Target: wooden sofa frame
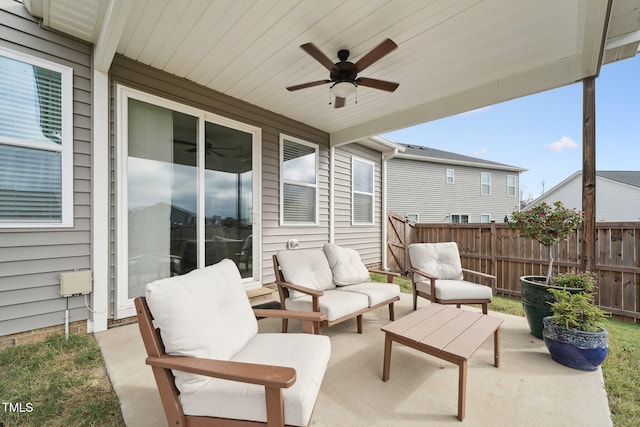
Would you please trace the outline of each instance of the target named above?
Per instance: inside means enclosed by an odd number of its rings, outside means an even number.
[[[412,267],[410,268],[413,291],[413,306],[414,312],[417,308],[417,297],[420,296],[435,303],[444,304],[456,304],[456,307],[460,308],[461,304],[481,304],[483,314],[487,314],[488,310],[488,304],[492,301],[489,299],[464,299],[442,300],[436,297],[436,283],[437,277],[417,268]],[[416,273],[429,279],[430,281],[430,295],[417,289],[415,278]],[[485,279],[492,280],[495,284],[496,276],[468,269],[462,268],[463,275],[474,276],[480,277],[480,280]],[[494,290],[495,286],[491,286],[492,290]]]
[[[312,307],[314,313],[320,313],[320,299],[325,292],[286,282],[278,261],[276,254],[272,256],[277,286],[281,303],[281,307],[286,309],[285,304],[286,299],[289,298],[290,290],[294,290],[303,293],[312,297]],[[391,321],[395,320],[394,311],[394,303],[401,298],[397,296],[370,307],[356,311],[350,314],[331,321],[324,319],[317,323],[315,330],[319,331],[322,327],[328,327],[356,317],[357,326],[357,332],[361,335],[363,331],[362,322],[362,314],[377,309],[386,305],[389,305],[389,317]],[[393,283],[393,278],[401,275],[398,273],[368,268],[369,273],[385,275],[387,278],[387,283]],[[288,332],[288,318],[282,318],[282,333]]]
[[[222,426],[239,427],[262,426],[284,426],[284,410],[282,389],[290,387],[296,382],[296,372],[294,368],[230,361],[166,355],[159,329],[154,326],[153,317],[144,297],[139,297],[134,300],[137,313],[138,323],[147,354],[146,363],[152,368],[167,420],[169,426],[190,427],[209,427]],[[261,385],[265,387],[267,423],[253,421],[199,416],[185,415],[182,409],[172,370],[176,370],[223,379]],[[255,317],[294,318],[302,321],[304,333],[317,333],[316,326],[325,317],[318,313],[263,309],[253,309]]]

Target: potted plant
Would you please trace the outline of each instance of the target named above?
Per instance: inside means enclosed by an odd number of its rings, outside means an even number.
[[[562,289],[550,289],[549,292],[553,294],[555,301],[550,303],[552,315],[544,318],[543,338],[546,346],[554,360],[562,364],[576,369],[589,371],[597,369],[609,353],[607,340],[608,332],[603,326],[602,321],[607,314],[593,304],[595,284],[595,277],[589,273],[584,273],[585,277],[590,274],[591,279],[585,279],[589,282],[584,291],[575,293]]]
[[[549,249],[549,263],[546,276],[524,276],[520,278],[523,309],[530,328],[531,334],[542,340],[543,318],[551,314],[548,303],[553,301],[553,295],[546,290],[555,287],[560,287],[571,292],[579,292],[583,288],[579,286],[567,286],[580,283],[568,280],[561,275],[552,280],[552,270],[558,244],[566,239],[579,227],[583,220],[583,214],[574,209],[570,209],[563,206],[562,202],[557,201],[550,205],[544,202],[526,211],[512,213],[509,226],[514,229],[518,230],[520,237],[531,239],[536,241]]]

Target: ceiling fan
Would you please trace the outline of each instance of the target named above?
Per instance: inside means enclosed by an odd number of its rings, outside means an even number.
[[[307,43],[299,46],[326,68],[330,71],[329,79],[315,81],[287,87],[286,89],[290,91],[294,91],[315,86],[332,83],[330,87],[336,98],[335,99],[334,107],[339,108],[344,107],[347,96],[354,91],[359,86],[364,86],[387,91],[394,92],[400,84],[387,81],[357,76],[359,73],[397,48],[397,44],[390,39],[387,39],[381,43],[362,57],[355,63],[347,61],[350,53],[347,49],[338,51],[338,55],[339,62],[334,63],[312,43]]]

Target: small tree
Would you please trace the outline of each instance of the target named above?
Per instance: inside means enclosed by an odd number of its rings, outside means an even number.
[[[544,202],[526,211],[517,212],[513,212],[509,224],[511,228],[519,231],[520,237],[532,239],[549,248],[550,254],[550,260],[546,280],[547,284],[551,284],[551,276],[554,259],[554,254],[552,249],[559,243],[567,239],[580,225],[583,221],[583,214],[575,209],[570,209],[563,206],[562,202],[556,201],[552,206]]]

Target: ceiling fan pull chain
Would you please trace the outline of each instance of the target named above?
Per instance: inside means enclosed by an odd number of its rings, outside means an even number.
[[[332,94],[331,87],[330,87],[328,92],[329,94],[329,105],[332,105],[332,97],[331,99]]]
[[[359,103],[358,102],[357,88],[357,84],[355,87],[355,104]]]

